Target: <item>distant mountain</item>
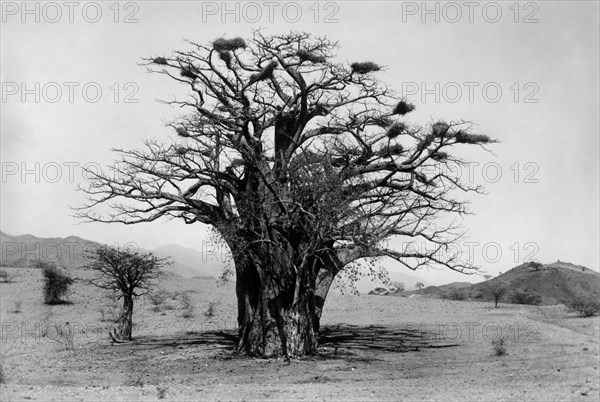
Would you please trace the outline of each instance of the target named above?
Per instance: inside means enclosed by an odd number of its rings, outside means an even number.
[[[10,235],[0,231],[0,265],[6,266],[25,267],[32,265],[34,262],[39,261],[53,262],[67,269],[77,268],[81,266],[85,263],[84,254],[85,250],[93,250],[101,244],[75,236],[71,236],[64,238],[57,237],[53,238],[41,238],[30,234],[20,235]]]
[[[154,248],[155,255],[162,258],[167,257],[171,257],[178,264],[171,267],[172,271],[186,277],[219,277],[222,273],[227,258],[227,255],[221,247],[207,247],[204,253],[194,249],[172,244]]]
[[[0,265],[11,267],[28,267],[39,261],[53,262],[67,269],[76,269],[84,266],[86,262],[84,257],[85,251],[91,251],[102,245],[101,243],[85,239],[75,236],[47,238],[43,238],[28,234],[15,236],[0,231]],[[154,250],[154,254],[158,257],[171,257],[173,264],[165,268],[168,271],[186,277],[218,277],[223,269],[221,264],[210,259],[207,263],[202,263],[202,254],[195,250],[175,245],[168,245]]]
[[[409,294],[429,295],[435,297],[440,297],[453,289],[460,289],[467,299],[478,300],[487,300],[491,297],[487,294],[486,285],[500,283],[509,289],[509,294],[516,291],[524,292],[541,296],[542,304],[550,305],[560,303],[574,296],[592,297],[598,299],[600,295],[600,273],[585,267],[559,261],[551,264],[540,265],[525,263],[514,268],[490,280],[474,284],[458,282],[437,287],[433,286],[412,292],[404,292]],[[509,301],[509,297],[505,297],[504,302]]]

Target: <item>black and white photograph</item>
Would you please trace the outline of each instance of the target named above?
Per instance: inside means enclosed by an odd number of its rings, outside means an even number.
[[[365,0],[250,1],[142,0],[51,1],[0,1],[0,167],[0,401],[599,401],[600,397],[600,0],[419,1]]]

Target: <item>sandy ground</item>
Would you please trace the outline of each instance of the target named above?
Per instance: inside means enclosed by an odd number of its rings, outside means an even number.
[[[562,306],[522,306],[503,304],[496,310],[491,303],[484,303],[383,296],[332,294],[327,302],[323,319],[323,332],[318,356],[286,362],[280,359],[241,359],[231,355],[235,330],[235,303],[232,283],[218,288],[211,280],[171,278],[161,285],[171,296],[157,312],[148,299],[140,299],[134,312],[134,343],[112,346],[106,334],[111,322],[102,320],[101,308],[108,309],[110,304],[99,291],[81,283],[74,285],[70,305],[47,306],[42,303],[42,276],[39,270],[16,270],[17,281],[9,284],[0,283],[1,355],[5,381],[0,387],[0,400],[109,400],[118,401],[157,400],[479,400],[599,400],[599,318],[577,318]],[[184,318],[180,295],[174,293],[189,290],[195,308],[192,317]],[[502,335],[508,355],[496,356],[491,342]],[[204,314],[211,301],[215,307],[215,315],[209,318]],[[72,346],[66,328],[73,329]],[[54,324],[66,331],[61,337]]]

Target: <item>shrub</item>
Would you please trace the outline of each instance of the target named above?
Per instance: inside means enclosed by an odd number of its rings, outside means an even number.
[[[44,288],[45,304],[60,304],[65,303],[64,298],[68,292],[70,286],[75,281],[65,272],[58,268],[53,264],[41,262],[36,265],[43,269],[43,273],[45,280]]]
[[[600,311],[600,302],[592,298],[576,297],[571,297],[565,304],[569,310],[578,313],[582,317],[590,317],[594,315]]]
[[[158,398],[159,399],[164,399],[166,396],[168,387],[163,387],[157,386]]]
[[[115,322],[118,320],[120,311],[119,310],[118,300],[114,297],[108,298],[106,304],[111,304],[106,308],[99,308],[98,310],[101,315],[101,321],[106,322]]]
[[[181,294],[181,300],[182,306],[184,310],[182,314],[183,319],[184,318],[192,318],[194,315],[194,308],[191,302],[191,298],[189,294],[190,293],[185,292]],[[214,315],[214,310],[213,313]]]
[[[496,356],[502,356],[507,354],[506,348],[505,345],[505,341],[501,336],[500,338],[493,341],[492,342],[492,346],[494,350]]]
[[[543,264],[539,263],[540,262],[531,261],[530,263],[529,261],[529,266],[532,270],[537,271],[539,271],[542,267],[543,269]]]
[[[168,294],[166,291],[162,290],[158,290],[154,292],[149,294],[148,295],[149,299],[154,306],[153,310],[157,312],[160,311],[164,303],[167,299],[168,298]]]
[[[207,309],[204,314],[207,318],[212,318],[215,314],[216,307],[216,303],[214,302],[209,302]]]
[[[444,293],[442,296],[444,299],[451,300],[460,301],[465,300],[465,296],[462,290],[457,288],[454,288]]]
[[[14,276],[8,272],[4,270],[0,270],[0,282],[5,283],[10,283],[14,282]]]
[[[534,294],[530,294],[526,292],[522,291],[514,291],[511,296],[511,301],[516,304],[533,305],[539,305],[541,302],[541,296]]]

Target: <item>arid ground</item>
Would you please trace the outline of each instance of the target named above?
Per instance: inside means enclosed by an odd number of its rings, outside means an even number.
[[[1,400],[192,400],[585,400],[594,401],[599,399],[599,318],[578,318],[563,306],[525,306],[502,304],[496,310],[491,303],[431,299],[424,297],[400,297],[330,294],[324,314],[320,348],[317,356],[293,360],[240,358],[232,354],[235,332],[235,304],[233,283],[217,287],[214,280],[183,278],[171,274],[160,286],[168,297],[158,308],[147,298],[140,298],[134,311],[134,343],[113,345],[107,336],[113,305],[100,291],[82,282],[73,285],[69,304],[49,306],[43,304],[41,271],[36,269],[4,268],[16,277],[14,282],[0,284],[2,333],[1,352],[4,381],[0,388]],[[507,355],[498,356],[492,343],[502,336]],[[182,293],[188,290],[194,310],[183,308]],[[207,313],[212,302],[213,316]]]

